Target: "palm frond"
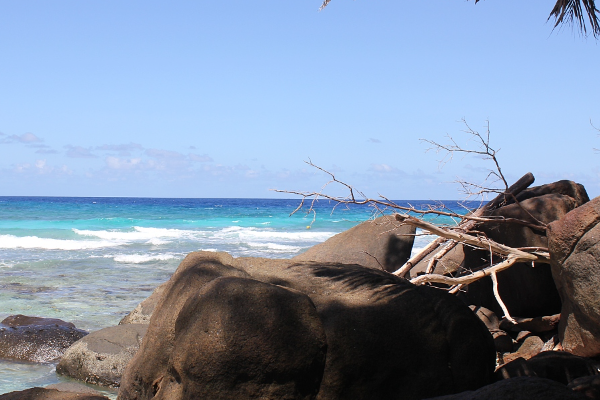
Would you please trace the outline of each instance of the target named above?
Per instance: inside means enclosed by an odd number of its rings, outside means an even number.
[[[586,15],[591,27],[592,35],[597,38],[600,37],[600,11],[595,5],[595,0],[557,0],[555,5],[548,18],[549,19],[554,17],[555,21],[554,29],[555,28],[562,23],[577,24],[582,33],[587,34]]]

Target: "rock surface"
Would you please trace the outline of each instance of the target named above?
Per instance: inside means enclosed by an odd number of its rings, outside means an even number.
[[[119,325],[126,324],[149,324],[152,313],[163,294],[166,282],[157,287],[152,293],[149,297],[144,300],[132,311],[122,319],[119,323]]]
[[[230,362],[231,356],[223,342],[211,342],[200,338],[215,329],[205,322],[213,303],[208,302],[205,310],[199,297],[218,292],[219,282],[259,281],[248,286],[270,284],[307,295],[314,304],[326,337],[326,361],[317,395],[297,396],[299,392],[288,391],[286,395],[266,396],[260,398],[315,398],[320,400],[376,398],[387,399],[418,399],[478,388],[490,381],[495,362],[495,349],[489,332],[473,313],[457,299],[437,289],[413,286],[405,280],[383,272],[355,265],[249,258],[235,259],[224,253],[199,252],[188,255],[174,274],[153,314],[149,328],[139,351],[128,366],[121,382],[120,399],[149,399],[164,389],[168,396],[156,398],[169,399],[196,398],[194,381],[203,378],[194,376],[195,360],[209,358],[213,365]],[[248,311],[240,312],[221,310],[217,313],[224,322],[247,315],[249,327],[265,326],[265,332],[246,336],[250,340],[265,334],[277,338],[277,330],[269,325],[269,321]],[[261,304],[269,304],[270,296],[249,290],[241,290],[239,303],[252,305],[252,310],[261,310]],[[193,354],[178,349],[190,349],[179,342],[191,342],[195,336],[199,345]],[[254,381],[249,374],[238,374],[236,384],[241,387]],[[274,352],[266,348],[267,359],[279,362]],[[269,393],[268,388],[253,387],[253,392]],[[235,398],[254,398],[240,392]],[[221,296],[220,304],[226,302],[229,296]],[[219,399],[217,392],[206,397]],[[293,376],[288,371],[281,376]],[[233,365],[240,370],[244,365]],[[273,377],[273,386],[279,380]]]
[[[596,198],[588,203],[572,211],[559,220],[550,224],[548,229],[549,247],[552,263],[552,273],[562,299],[561,319],[559,325],[559,336],[564,349],[575,354],[583,356],[595,356],[600,355],[600,198]]]
[[[0,324],[5,325],[10,327],[31,326],[31,325],[38,326],[58,326],[75,329],[76,327],[73,323],[67,322],[59,319],[39,317],[29,316],[20,314],[7,317],[0,322]]]
[[[104,396],[98,395],[79,393],[65,392],[54,389],[48,389],[37,387],[24,390],[7,393],[0,396],[0,400],[109,400],[109,398]]]
[[[86,335],[87,332],[75,328],[73,324],[61,320],[18,315],[8,317],[0,323],[0,359],[35,362],[49,362],[60,358],[70,345]]]
[[[148,325],[142,324],[127,324],[107,328],[91,333],[78,341],[67,349],[56,368],[57,373],[69,376],[93,384],[110,387],[118,387],[124,370],[130,360],[138,350],[143,337],[146,332]]]
[[[160,398],[191,398],[222,399],[305,399],[314,398],[318,390],[325,366],[326,344],[325,332],[315,308],[309,297],[296,291],[246,278],[226,277],[215,279],[206,285],[185,304],[176,321],[173,351],[167,369],[167,374],[155,384],[156,396]]]
[[[475,391],[470,391],[458,394],[433,398],[429,400],[536,400],[589,400],[589,398],[582,394],[569,389],[566,386],[551,380],[537,377],[517,377],[515,378],[503,380],[487,386]]]
[[[552,272],[549,265],[518,263],[497,275],[500,296],[513,317],[535,317],[558,314],[561,309],[561,299],[553,279]],[[581,185],[568,181],[562,181],[551,184],[527,189],[518,196],[520,204],[510,203],[497,209],[490,214],[493,217],[516,218],[532,223],[548,224],[559,219],[588,200],[585,190]],[[486,236],[500,243],[513,247],[548,247],[548,242],[545,231],[536,230],[528,226],[516,224],[486,222],[476,228]],[[485,278],[467,286],[466,295],[462,296],[468,304],[474,304],[491,309],[500,317],[504,314],[493,294],[491,278]],[[466,248],[464,264],[467,269],[475,270],[484,265],[489,265],[488,255],[485,251]]]
[[[348,264],[356,264],[375,269],[382,269],[392,272],[401,267],[409,258],[411,254],[416,228],[409,225],[402,225],[390,215],[380,217],[372,221],[366,221],[319,244],[312,247],[304,253],[294,257],[293,260],[298,261],[333,262]]]
[[[599,373],[598,369],[600,362],[592,359],[576,356],[566,352],[556,351],[547,351],[538,354],[528,360],[521,358],[515,360],[500,367],[496,372],[497,379],[504,379],[513,378],[519,376],[535,376],[553,380],[566,385],[578,378],[589,376],[595,376]]]

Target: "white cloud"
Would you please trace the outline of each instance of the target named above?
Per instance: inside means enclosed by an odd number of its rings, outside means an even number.
[[[142,167],[142,162],[141,158],[136,158],[128,159],[120,158],[112,156],[109,156],[105,158],[106,165],[111,169],[123,170],[127,170],[136,169]]]
[[[379,172],[389,173],[394,172],[399,172],[399,170],[386,164],[371,164],[370,170],[372,171]]]
[[[45,174],[62,175],[69,175],[74,172],[65,165],[58,167],[48,165],[46,159],[37,159],[33,164],[27,163],[16,164],[13,168],[13,171],[20,174],[35,175]]]
[[[0,143],[18,143],[29,144],[40,143],[44,141],[32,133],[28,132],[21,135],[12,135],[8,136],[0,141]],[[2,134],[3,137],[7,135]]]
[[[67,157],[74,158],[97,158],[97,156],[91,153],[90,149],[79,146],[76,146],[68,145],[63,147],[67,149],[66,153]]]
[[[178,152],[168,150],[154,149],[147,149],[145,152],[147,155],[153,158],[160,159],[182,159],[186,157],[182,154]]]
[[[141,151],[145,148],[140,144],[131,142],[127,144],[105,144],[101,146],[95,146],[95,150],[105,151],[116,152],[121,156],[126,156],[130,155],[134,151]]]
[[[191,161],[198,162],[212,162],[213,160],[211,157],[206,154],[202,155],[199,155],[190,153],[188,156]]]

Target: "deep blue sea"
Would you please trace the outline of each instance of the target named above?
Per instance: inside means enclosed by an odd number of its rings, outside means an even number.
[[[306,208],[290,216],[300,203],[299,199],[208,199],[0,197],[0,320],[14,314],[59,318],[74,323],[78,328],[92,331],[118,324],[119,320],[150,294],[155,287],[169,279],[184,256],[193,251],[225,251],[235,256],[252,256],[276,258],[290,258],[342,231],[377,215],[372,208],[355,206],[334,208],[334,204],[324,200],[315,204],[316,215],[306,213]],[[54,364],[34,364],[0,361],[0,394],[36,386],[43,386],[65,380],[56,375]],[[422,248],[432,239],[428,236],[417,236],[414,248]],[[432,202],[400,201],[397,204],[424,207]],[[465,210],[460,204],[448,201],[446,206],[462,214]],[[452,222],[442,219],[437,222]]]

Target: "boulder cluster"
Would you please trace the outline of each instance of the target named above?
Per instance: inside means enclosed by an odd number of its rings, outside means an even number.
[[[493,216],[530,221],[530,225],[488,222],[478,225],[479,233],[511,247],[548,249],[552,265],[518,264],[498,274],[499,294],[513,318],[506,318],[488,277],[471,284],[455,295],[432,285],[417,286],[391,273],[410,259],[415,229],[388,216],[365,222],[291,259],[235,258],[226,253],[199,252],[189,253],[172,276],[116,326],[86,334],[61,321],[19,316],[1,322],[0,358],[40,362],[59,359],[57,372],[84,382],[119,389],[118,400],[249,399],[304,399],[327,400],[366,399],[441,399],[449,400],[518,399],[600,399],[600,197],[590,201],[583,187],[567,180],[525,190],[493,212]],[[434,272],[452,276],[493,263],[486,251],[458,245],[438,259]],[[80,394],[48,388],[37,388],[0,395],[0,399],[101,399],[97,394]],[[433,253],[409,271],[412,278],[425,272]]]

